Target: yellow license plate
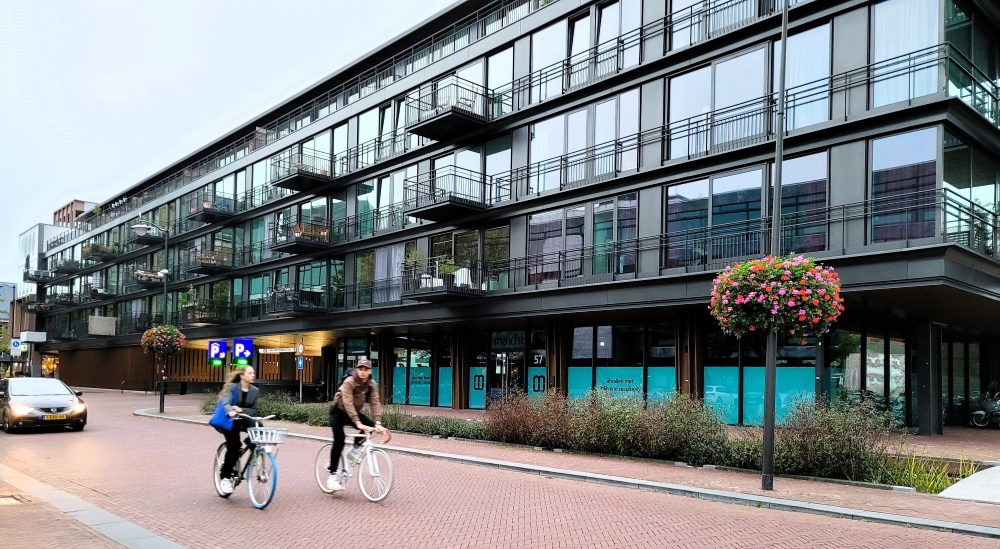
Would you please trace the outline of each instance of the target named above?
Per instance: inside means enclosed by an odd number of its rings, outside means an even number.
[[[64,420],[68,417],[64,414],[59,414],[57,415],[46,415],[44,416],[44,420]]]

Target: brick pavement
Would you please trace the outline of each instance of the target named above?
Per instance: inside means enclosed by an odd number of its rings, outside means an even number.
[[[0,499],[4,496],[13,496],[19,503],[6,505],[0,502],[0,546],[12,549],[26,548],[37,549],[64,549],[70,547],[77,549],[105,549],[120,548],[121,546],[50,505],[26,494],[3,482],[0,482]]]
[[[0,434],[0,462],[75,495],[188,547],[658,547],[964,547],[1000,547],[1000,541],[803,514],[723,504],[675,496],[507,472],[394,454],[397,476],[394,491],[382,505],[367,503],[353,484],[345,493],[331,496],[319,492],[312,477],[312,464],[320,443],[291,439],[283,445],[278,459],[281,476],[274,504],[263,512],[251,509],[243,488],[228,501],[216,497],[209,478],[212,456],[222,437],[207,427],[131,417],[131,409],[155,407],[156,396],[89,393],[90,423],[82,433]],[[423,438],[424,443],[448,444],[448,451],[459,454],[472,447],[487,449],[493,458],[506,459],[507,447]],[[589,457],[517,450],[523,453],[560,459]],[[171,397],[170,403],[184,402],[180,397]]]
[[[923,518],[994,527],[1000,525],[1000,508],[990,504],[945,499],[926,494],[911,494],[831,483],[782,478],[775,478],[775,490],[768,492],[761,490],[759,475],[727,471],[714,471],[689,467],[676,467],[671,463],[565,452],[538,451],[519,446],[480,442],[448,440],[403,433],[396,433],[392,444],[419,449],[567,469],[749,494],[763,495],[792,500]],[[165,409],[168,415],[203,420],[207,419],[191,405],[176,404]],[[287,422],[271,422],[304,434],[330,436],[330,429]]]

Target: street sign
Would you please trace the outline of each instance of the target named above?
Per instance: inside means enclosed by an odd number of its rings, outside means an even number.
[[[295,352],[295,348],[260,348],[260,353],[266,354],[289,353]]]
[[[22,342],[18,339],[11,339],[10,344],[10,353],[11,357],[19,357],[22,352]]]
[[[296,355],[301,356],[305,355],[304,354],[304,344],[300,342],[296,347]]]
[[[299,370],[303,370],[304,368],[304,357],[300,355],[300,356],[297,357],[297,369]]]
[[[235,339],[233,349],[233,362],[235,366],[247,366],[251,364],[253,349],[253,340],[249,338],[243,339]]]
[[[227,354],[227,340],[209,340],[208,355],[210,365],[216,367],[225,365]]]

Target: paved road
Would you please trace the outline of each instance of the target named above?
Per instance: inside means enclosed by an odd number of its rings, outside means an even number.
[[[73,494],[152,531],[191,548],[303,547],[505,547],[773,547],[972,548],[1000,546],[1000,541],[817,516],[730,505],[675,496],[519,474],[394,454],[397,473],[395,490],[384,504],[369,504],[354,485],[335,497],[319,492],[312,477],[312,464],[320,443],[291,439],[282,446],[278,461],[281,474],[275,501],[265,512],[252,509],[243,488],[227,501],[216,496],[209,477],[213,454],[222,437],[208,427],[133,417],[131,410],[155,406],[155,397],[93,392],[85,396],[90,406],[90,423],[85,431],[0,435],[0,463]]]

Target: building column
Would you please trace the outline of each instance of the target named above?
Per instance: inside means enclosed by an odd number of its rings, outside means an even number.
[[[942,392],[941,381],[942,377],[941,354],[941,325],[925,323],[918,325],[916,329],[917,351],[916,369],[918,434],[922,436],[939,435],[943,434],[942,404]]]

